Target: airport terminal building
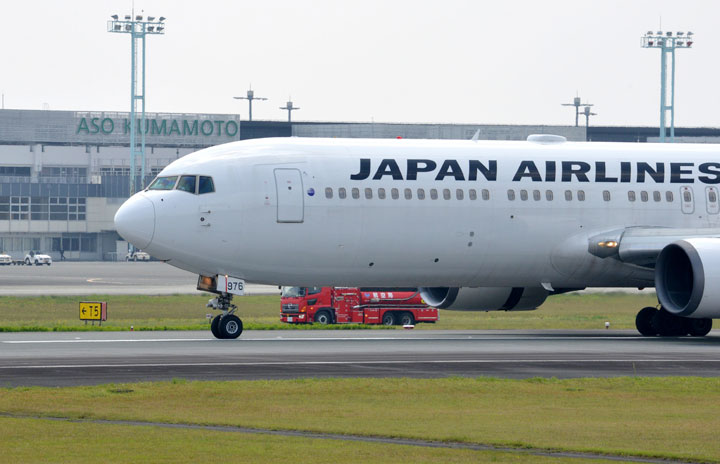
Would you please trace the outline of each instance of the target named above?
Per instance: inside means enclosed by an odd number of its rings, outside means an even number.
[[[128,247],[114,229],[113,216],[129,194],[130,160],[130,122],[128,113],[114,112],[49,111],[1,109],[0,114],[0,249],[19,260],[30,250],[43,251],[58,259],[62,249],[67,260],[123,260]],[[146,124],[136,126],[146,134],[146,184],[169,163],[189,153],[211,146],[244,139],[268,137],[328,137],[469,139],[480,129],[480,139],[501,140],[522,140],[535,133],[560,134],[573,141],[597,140],[654,141],[657,137],[657,128],[592,128],[565,126],[462,125],[452,124],[334,123],[312,122],[240,121],[237,115],[217,114],[146,113]],[[720,129],[676,129],[676,136],[705,142],[720,140]]]

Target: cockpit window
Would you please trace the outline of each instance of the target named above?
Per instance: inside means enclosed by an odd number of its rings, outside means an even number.
[[[199,176],[199,186],[198,193],[201,194],[207,193],[211,193],[215,191],[212,177],[206,176]]]
[[[148,188],[148,190],[172,190],[174,187],[177,180],[177,176],[169,176],[167,177],[160,177],[156,178]]]
[[[196,176],[184,175],[181,176],[176,188],[179,190],[185,191],[194,194],[196,190]]]

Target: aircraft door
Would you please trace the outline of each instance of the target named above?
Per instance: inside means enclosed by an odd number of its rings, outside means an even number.
[[[302,223],[304,219],[304,202],[301,173],[298,169],[279,168],[274,170],[274,174],[276,182],[277,202],[277,223]]]
[[[720,204],[718,200],[718,190],[715,186],[711,186],[706,188],[706,209],[709,214],[716,214],[720,213]]]
[[[688,214],[692,214],[694,211],[694,205],[693,192],[691,187],[687,186],[682,186],[680,189],[680,194],[681,208],[683,213]]]

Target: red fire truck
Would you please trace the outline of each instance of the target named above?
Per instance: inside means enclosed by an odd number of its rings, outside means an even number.
[[[354,323],[396,325],[412,325],[418,322],[436,322],[438,318],[438,311],[424,303],[416,289],[412,288],[383,289],[379,288],[308,287],[283,287],[281,299],[281,321],[291,323],[308,323],[315,322],[323,324],[338,323]]]

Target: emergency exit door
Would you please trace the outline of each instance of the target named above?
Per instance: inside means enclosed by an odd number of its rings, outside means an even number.
[[[282,223],[301,223],[304,219],[304,202],[301,173],[298,169],[283,169],[274,169],[274,174],[276,183],[277,201],[277,222]]]
[[[682,212],[686,214],[692,214],[694,211],[694,197],[692,188],[689,186],[680,186],[681,206]]]

